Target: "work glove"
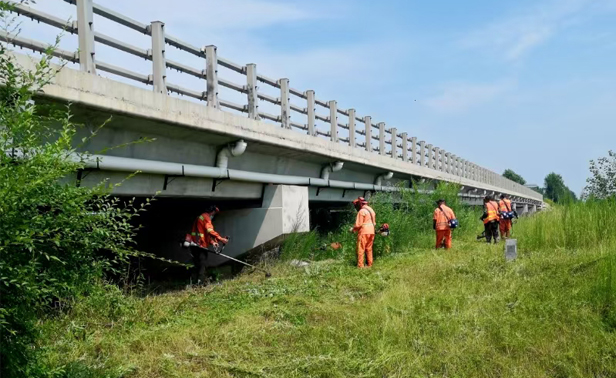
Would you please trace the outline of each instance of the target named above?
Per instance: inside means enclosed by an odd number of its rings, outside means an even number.
[[[350,229],[349,227],[349,232],[352,233],[354,232],[354,230],[352,226]]]
[[[223,238],[219,240],[221,241],[220,242],[224,244],[227,244],[229,240],[227,238]]]

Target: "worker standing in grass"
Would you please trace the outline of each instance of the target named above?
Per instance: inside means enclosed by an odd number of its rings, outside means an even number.
[[[440,198],[437,202],[437,207],[434,211],[433,218],[433,228],[436,232],[436,249],[443,247],[449,250],[452,246],[452,230],[450,225],[450,221],[456,219],[455,215],[452,209],[446,206],[446,201]]]
[[[375,235],[376,219],[376,215],[373,209],[369,206],[367,201],[363,197],[359,197],[352,202],[358,212],[355,224],[350,230],[352,232],[357,232],[358,236],[357,241],[357,264],[358,268],[364,268],[364,258],[366,258],[368,268],[372,266],[373,262],[373,246]]]
[[[485,230],[486,240],[488,244],[493,240],[495,244],[498,242],[498,238],[499,216],[499,211],[498,204],[494,200],[492,196],[486,196],[484,199],[484,213],[480,219],[483,220]]]
[[[517,212],[512,211],[512,204],[507,195],[505,194],[500,194],[499,209],[501,215],[505,215],[500,217],[499,226],[501,239],[511,238],[512,220],[513,216],[517,216]]]
[[[212,222],[215,215],[220,210],[215,206],[211,205],[206,208],[204,213],[199,216],[195,221],[192,228],[191,234],[186,237],[187,241],[197,244],[200,248],[194,247],[190,249],[195,267],[196,278],[198,283],[204,283],[206,278],[205,271],[206,273],[207,249],[217,249],[220,243],[226,244],[228,240],[217,233],[214,229]]]

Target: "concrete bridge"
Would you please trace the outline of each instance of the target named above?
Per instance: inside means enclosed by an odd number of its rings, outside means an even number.
[[[317,98],[314,90],[295,90],[286,78],[272,79],[259,73],[255,64],[240,65],[222,58],[215,46],[195,47],[168,34],[162,21],[145,24],[86,0],[63,0],[75,5],[76,21],[68,23],[60,17],[21,5],[15,5],[15,12],[21,16],[78,34],[79,51],[54,50],[53,54],[60,59],[78,64],[78,69],[64,67],[40,97],[40,101],[71,102],[76,121],[86,124],[85,134],[112,117],[108,125],[84,148],[90,152],[144,138],[156,138],[151,142],[137,144],[92,157],[86,170],[77,175],[78,184],[88,185],[107,178],[117,183],[136,170],[141,172],[115,189],[116,195],[146,197],[159,192],[160,198],[193,199],[193,205],[170,206],[154,224],[174,235],[159,241],[151,248],[171,257],[177,242],[207,201],[227,204],[226,210],[217,221],[217,226],[223,233],[237,236],[228,252],[238,254],[294,231],[306,231],[309,226],[309,208],[317,204],[348,202],[355,197],[385,190],[394,191],[417,181],[432,185],[442,180],[461,185],[460,196],[468,203],[478,205],[485,194],[509,193],[519,213],[529,213],[541,209],[543,202],[540,194],[458,156],[367,116],[362,116],[354,109],[340,109],[335,101],[323,101]],[[97,59],[96,50],[98,43],[150,61],[150,73],[135,72],[129,67],[112,65]],[[96,31],[95,15],[117,23],[117,27],[149,36],[150,46],[134,46]],[[37,52],[45,51],[47,44],[27,37],[30,21],[24,21],[20,35],[0,34],[0,40]],[[171,46],[200,59],[203,66],[195,67],[166,58],[166,50]],[[188,90],[167,80],[170,69],[191,77],[203,91]],[[33,67],[32,57],[15,53],[16,60],[25,67]],[[220,96],[220,86],[235,92],[233,98],[244,102],[234,102]],[[226,71],[244,78],[241,84],[223,78]],[[102,71],[116,77],[108,78],[96,75]],[[275,110],[275,114],[264,111],[265,106]],[[142,87],[127,83],[127,78]],[[153,87],[144,90],[143,84]]]

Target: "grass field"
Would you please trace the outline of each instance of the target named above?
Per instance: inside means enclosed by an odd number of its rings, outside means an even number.
[[[272,267],[273,277],[266,280],[261,273],[247,274],[219,285],[142,298],[124,296],[116,289],[108,288],[80,303],[68,314],[43,323],[45,364],[56,369],[58,376],[77,377],[538,377],[616,377],[616,257],[614,237],[601,234],[602,221],[584,225],[588,232],[604,236],[594,244],[580,241],[576,246],[557,235],[562,217],[581,219],[590,211],[601,217],[600,207],[575,210],[560,208],[520,222],[515,231],[522,247],[517,261],[505,263],[502,245],[490,246],[471,240],[454,240],[454,249],[448,252],[417,248],[377,260],[372,270],[357,270],[345,259],[320,261],[301,269],[282,262]],[[543,227],[543,235],[550,243],[535,241],[537,227]]]

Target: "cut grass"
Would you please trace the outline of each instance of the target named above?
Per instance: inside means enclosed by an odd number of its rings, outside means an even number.
[[[81,302],[70,315],[47,322],[44,326],[47,364],[65,372],[60,375],[78,377],[350,377],[421,377],[428,376],[465,377],[616,377],[616,334],[604,315],[604,299],[597,287],[605,273],[609,248],[586,250],[545,249],[540,252],[523,252],[515,262],[505,263],[501,246],[493,247],[478,243],[456,241],[453,251],[415,250],[413,254],[400,254],[378,260],[372,270],[358,270],[347,262],[334,260],[320,262],[302,270],[281,263],[273,268],[274,278],[265,279],[259,274],[245,275],[220,285],[145,298],[124,298],[111,308],[96,314],[97,305]]]

